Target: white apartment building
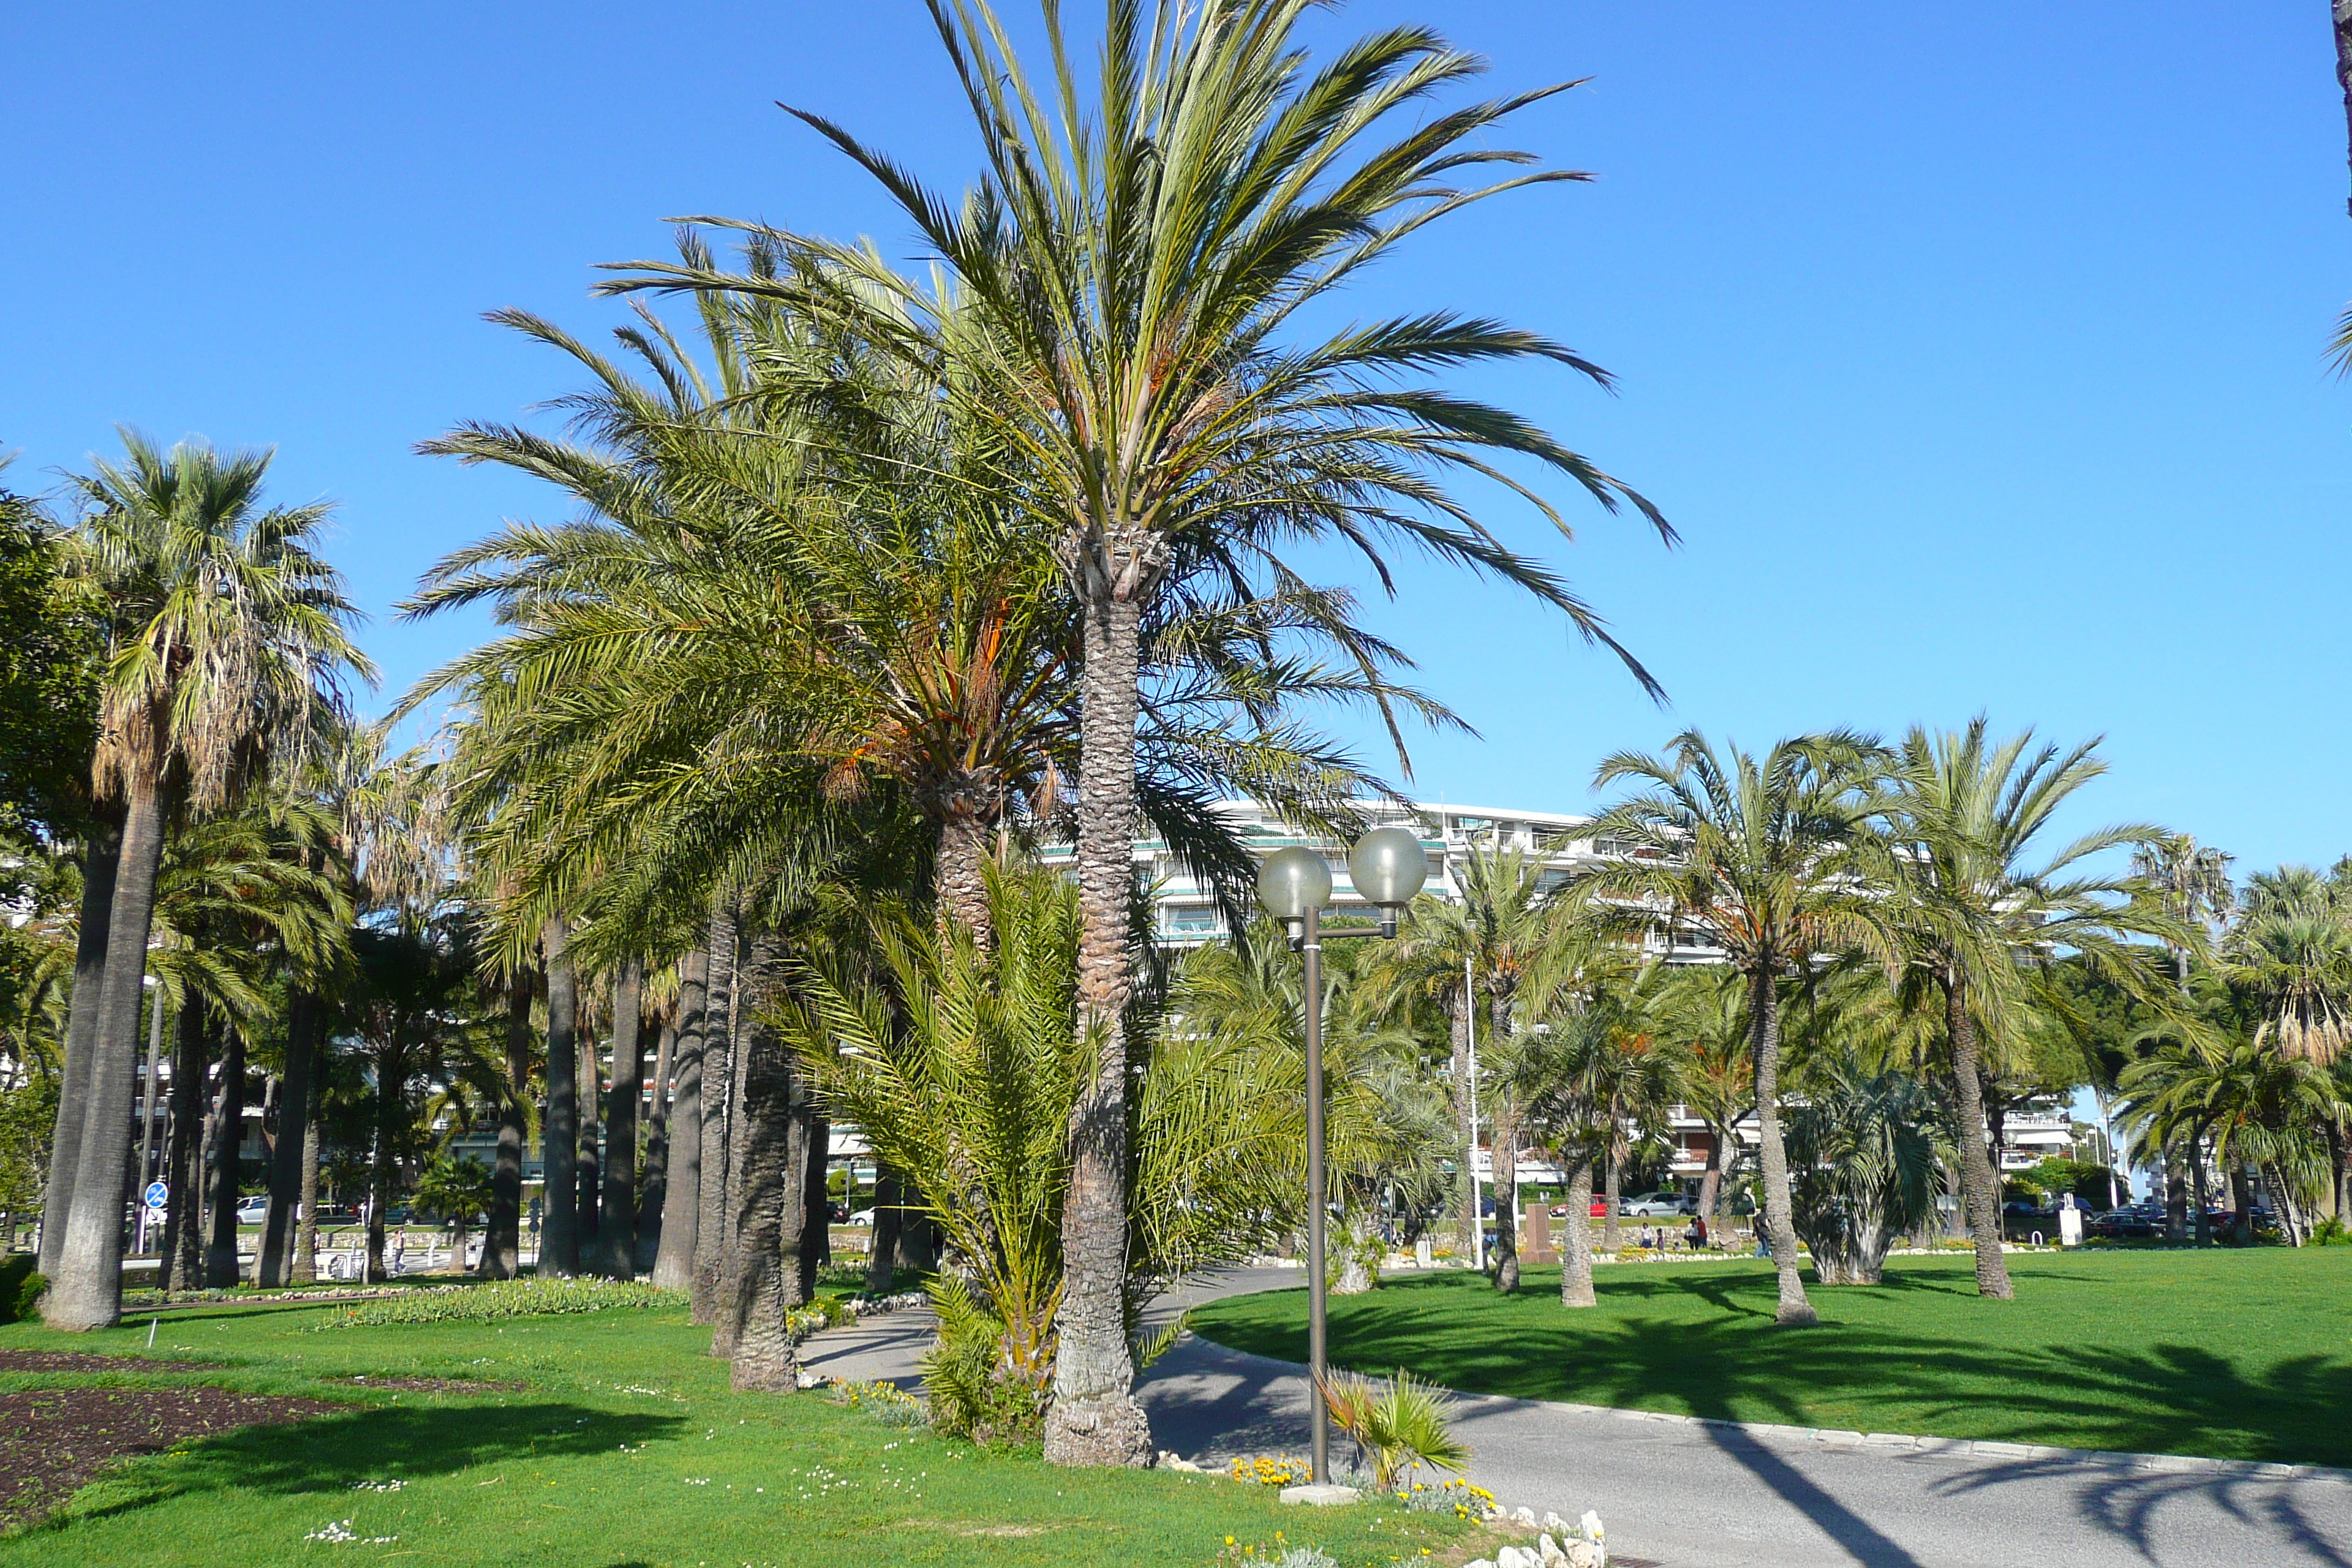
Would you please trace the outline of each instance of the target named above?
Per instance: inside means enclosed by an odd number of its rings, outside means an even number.
[[[1428,891],[1446,900],[1459,897],[1459,871],[1472,848],[1500,847],[1543,853],[1552,884],[1622,853],[1615,845],[1590,835],[1591,816],[1526,809],[1421,802],[1370,802],[1359,806],[1371,826],[1402,826],[1418,833],[1429,858]],[[1214,899],[1166,842],[1146,838],[1134,847],[1136,872],[1150,900],[1159,942],[1170,949],[1190,949],[1226,936],[1229,930]],[[1372,911],[1354,892],[1347,863],[1347,845],[1303,830],[1255,801],[1228,799],[1215,808],[1259,859],[1288,847],[1302,846],[1321,853],[1332,870],[1332,915],[1370,917]],[[2005,1173],[2029,1169],[2045,1157],[2071,1155],[2075,1148],[2074,1126],[2064,1104],[2055,1103],[2013,1113],[2006,1121],[2000,1163]],[[1721,949],[1706,931],[1685,929],[1665,931],[1663,925],[1644,939],[1651,955],[1676,964],[1721,962]],[[1695,1181],[1703,1173],[1713,1138],[1703,1122],[1676,1108],[1672,1129],[1676,1147],[1670,1167],[1675,1176]],[[1554,1184],[1566,1178],[1531,1152],[1522,1150],[1517,1165],[1523,1182]],[[1752,1116],[1736,1130],[1743,1152],[1753,1155],[1760,1132]],[[1042,854],[1045,864],[1068,864],[1074,853],[1069,846],[1053,846]],[[1481,1179],[1492,1179],[1492,1153],[1482,1146],[1475,1158]]]

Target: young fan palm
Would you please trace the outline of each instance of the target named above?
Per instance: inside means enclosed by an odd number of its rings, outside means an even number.
[[[2160,830],[2144,824],[2098,829],[2058,848],[2038,868],[2024,863],[2063,805],[2105,769],[2093,740],[2066,752],[2051,743],[2034,750],[2032,731],[1996,743],[1980,716],[1960,732],[1912,729],[1895,757],[1874,811],[1897,849],[1883,865],[1897,887],[1904,950],[1898,959],[1908,984],[1925,984],[1942,1004],[1964,1199],[1974,1243],[1979,1294],[2004,1300],[2014,1295],[2002,1253],[2000,1182],[1986,1139],[1985,1074],[2023,1035],[2038,963],[2066,948],[2146,994],[2148,950],[2126,942],[2135,934],[2201,949],[2203,931],[2165,910],[2160,897],[2139,879],[2085,871],[2083,863],[2099,854],[2152,842]]]
[[[1779,1271],[1778,1322],[1792,1326],[1815,1322],[1799,1272],[1780,1103],[1780,983],[1810,973],[1821,954],[1885,948],[1880,913],[1846,875],[1856,845],[1869,831],[1862,811],[1876,750],[1862,737],[1843,732],[1781,742],[1761,759],[1731,747],[1720,755],[1697,731],[1685,731],[1664,758],[1622,752],[1605,761],[1595,774],[1598,786],[1631,780],[1648,787],[1606,812],[1591,832],[1623,847],[1623,858],[1607,862],[1582,884],[1587,916],[1621,930],[1642,931],[1666,921],[1711,933],[1746,985],[1747,1031],[1761,1146],[1763,1229]]]
[[[129,1120],[156,872],[173,820],[182,810],[214,811],[238,795],[271,751],[292,751],[341,706],[343,679],[373,671],[348,637],[355,614],[335,573],[310,548],[328,507],[265,508],[262,492],[269,454],[220,452],[189,442],[165,452],[125,431],[125,463],[99,462],[80,485],[89,511],[80,528],[84,552],[120,623],[133,628],[113,651],[103,685],[100,780],[121,793],[126,811],[76,1181],[64,1253],[42,1309],[52,1327],[106,1327],[120,1320],[121,1204],[129,1150],[118,1131]]]
[[[1385,578],[1380,542],[1398,537],[1533,591],[1589,637],[1607,640],[1597,617],[1550,573],[1508,551],[1448,491],[1444,478],[1465,470],[1497,478],[1558,521],[1551,508],[1495,459],[1528,457],[1612,509],[1629,501],[1665,530],[1648,502],[1523,418],[1412,379],[1459,363],[1547,360],[1601,382],[1601,370],[1539,335],[1442,311],[1348,327],[1319,342],[1297,342],[1316,306],[1421,226],[1488,195],[1573,174],[1545,171],[1462,185],[1463,171],[1528,161],[1486,140],[1515,110],[1560,89],[1555,87],[1403,121],[1483,68],[1423,28],[1394,27],[1363,37],[1313,71],[1298,36],[1315,0],[1107,0],[1099,83],[1081,83],[1057,5],[1045,6],[1054,79],[1033,79],[987,0],[929,0],[982,139],[987,173],[963,203],[945,198],[825,120],[801,115],[881,182],[951,277],[944,297],[911,285],[866,250],[778,234],[775,244],[837,268],[767,280],[632,262],[614,287],[780,292],[864,323],[913,361],[949,363],[948,392],[989,419],[1034,481],[1023,499],[1050,532],[1085,619],[1077,858],[1087,929],[1079,1004],[1106,1047],[1070,1128],[1076,1163],[1066,1237],[1070,1290],[1048,1454],[1058,1462],[1140,1464],[1151,1457],[1122,1323],[1129,994],[1136,727],[1145,624],[1171,568],[1190,550],[1278,583],[1285,542],[1333,536],[1364,552]]]

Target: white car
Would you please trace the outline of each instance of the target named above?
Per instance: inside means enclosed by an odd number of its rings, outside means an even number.
[[[1624,1200],[1621,1205],[1621,1215],[1630,1217],[1664,1217],[1683,1215],[1695,1212],[1691,1200],[1678,1193],[1654,1192]]]
[[[259,1226],[266,1222],[268,1200],[266,1196],[249,1196],[240,1200],[236,1206],[236,1215],[238,1225]]]

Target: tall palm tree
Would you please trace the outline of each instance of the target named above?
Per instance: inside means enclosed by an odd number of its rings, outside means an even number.
[[[1997,743],[1981,715],[1960,732],[1913,729],[1902,742],[1874,810],[1895,848],[1884,866],[1901,889],[1902,974],[1932,992],[1943,1015],[1964,1202],[1974,1243],[1979,1293],[2003,1300],[2014,1295],[2002,1252],[2000,1180],[1987,1140],[1985,1082],[2023,1036],[2032,1008],[2032,975],[2046,961],[2066,948],[2146,994],[2146,949],[2133,950],[2128,938],[2148,936],[2190,947],[2201,946],[2202,932],[2165,910],[2160,896],[2137,878],[2086,870],[2093,857],[2152,842],[2161,830],[2141,823],[2096,829],[2054,849],[2039,867],[2026,865],[2061,807],[2105,769],[2094,740],[2069,750],[2034,743],[2031,730]]]
[[[981,134],[987,174],[965,202],[948,200],[825,120],[801,115],[881,182],[951,277],[941,296],[908,282],[867,250],[781,234],[772,242],[824,268],[764,279],[632,262],[614,287],[781,292],[863,323],[913,361],[946,360],[945,389],[991,421],[1035,482],[1024,498],[1051,533],[1085,619],[1076,852],[1088,933],[1079,1005],[1106,1041],[1095,1084],[1070,1122],[1076,1163],[1066,1236],[1069,1289],[1048,1454],[1059,1463],[1145,1463],[1152,1453],[1121,1320],[1129,1052],[1123,1023],[1135,976],[1129,933],[1137,803],[1133,751],[1145,623],[1170,569],[1188,549],[1285,577],[1277,553],[1286,539],[1334,535],[1379,560],[1380,537],[1402,535],[1445,558],[1501,574],[1563,610],[1587,637],[1607,640],[1598,619],[1550,574],[1503,548],[1444,486],[1447,470],[1495,474],[1556,520],[1550,507],[1490,459],[1524,454],[1613,509],[1629,500],[1665,531],[1650,503],[1522,418],[1402,377],[1463,363],[1547,360],[1602,382],[1601,370],[1542,336],[1440,311],[1346,328],[1321,342],[1293,346],[1305,313],[1425,223],[1498,191],[1575,175],[1548,170],[1457,186],[1460,171],[1528,160],[1485,142],[1512,111],[1561,89],[1553,87],[1397,124],[1483,67],[1423,28],[1394,27],[1361,39],[1311,73],[1298,35],[1314,0],[1108,0],[1099,83],[1087,90],[1055,5],[1044,8],[1055,68],[1049,83],[1029,75],[988,0],[929,0]]]
[[[126,1140],[156,873],[173,819],[183,810],[214,811],[237,796],[273,749],[293,750],[341,706],[343,679],[373,672],[348,636],[355,616],[335,573],[310,548],[328,506],[264,507],[268,452],[223,454],[191,442],[164,452],[126,430],[124,463],[100,461],[80,485],[88,512],[80,530],[89,564],[120,619],[136,629],[116,646],[105,677],[100,774],[125,801],[125,827],[109,923],[108,952],[65,1251],[43,1307],[52,1327],[106,1327],[120,1320],[121,1200],[129,1152]]]
[[[1878,753],[1872,742],[1844,731],[1781,742],[1761,759],[1731,746],[1719,752],[1696,731],[1677,735],[1664,757],[1622,752],[1604,761],[1595,773],[1597,787],[1631,780],[1645,787],[1605,813],[1591,831],[1621,850],[1583,882],[1586,917],[1617,930],[1645,933],[1663,921],[1712,934],[1746,988],[1747,1037],[1760,1134],[1764,1233],[1779,1271],[1778,1322],[1799,1326],[1817,1321],[1800,1278],[1780,1103],[1781,982],[1810,973],[1821,954],[1886,950],[1880,910],[1851,876],[1856,844],[1867,835],[1864,799]]]
[[[1481,1198],[1474,1169],[1477,1141],[1471,1116],[1475,1090],[1468,1047],[1473,1028],[1498,1045],[1511,1037],[1516,999],[1529,973],[1551,961],[1570,929],[1555,905],[1546,859],[1540,853],[1493,844],[1471,847],[1457,868],[1458,901],[1424,894],[1412,905],[1397,938],[1368,963],[1368,977],[1375,1004],[1393,1010],[1410,994],[1447,1003],[1453,1015],[1454,1107],[1464,1140],[1465,1224],[1472,1228],[1481,1224]],[[1515,1223],[1517,1100],[1506,1079],[1492,1082],[1496,1289],[1515,1290],[1519,1269]]]

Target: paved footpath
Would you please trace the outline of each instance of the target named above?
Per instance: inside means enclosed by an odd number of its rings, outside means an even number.
[[[1953,1445],[1932,1452],[1847,1435],[1746,1427],[1465,1394],[1456,1428],[1474,1450],[1471,1477],[1505,1504],[1570,1516],[1595,1508],[1609,1527],[1613,1561],[1689,1568],[2352,1568],[2352,1481],[2340,1473],[2263,1474],[2259,1468],[2147,1468],[2123,1455],[2098,1460],[1996,1445]],[[1160,1446],[1210,1465],[1239,1454],[1305,1451],[1308,1405],[1305,1368],[1186,1337],[1153,1367],[1138,1387]],[[904,1312],[827,1332],[803,1345],[804,1365],[829,1377],[915,1382],[930,1327],[928,1313]],[[1188,1286],[1156,1309],[1162,1313],[1216,1297],[1299,1285],[1297,1269],[1227,1270]]]

